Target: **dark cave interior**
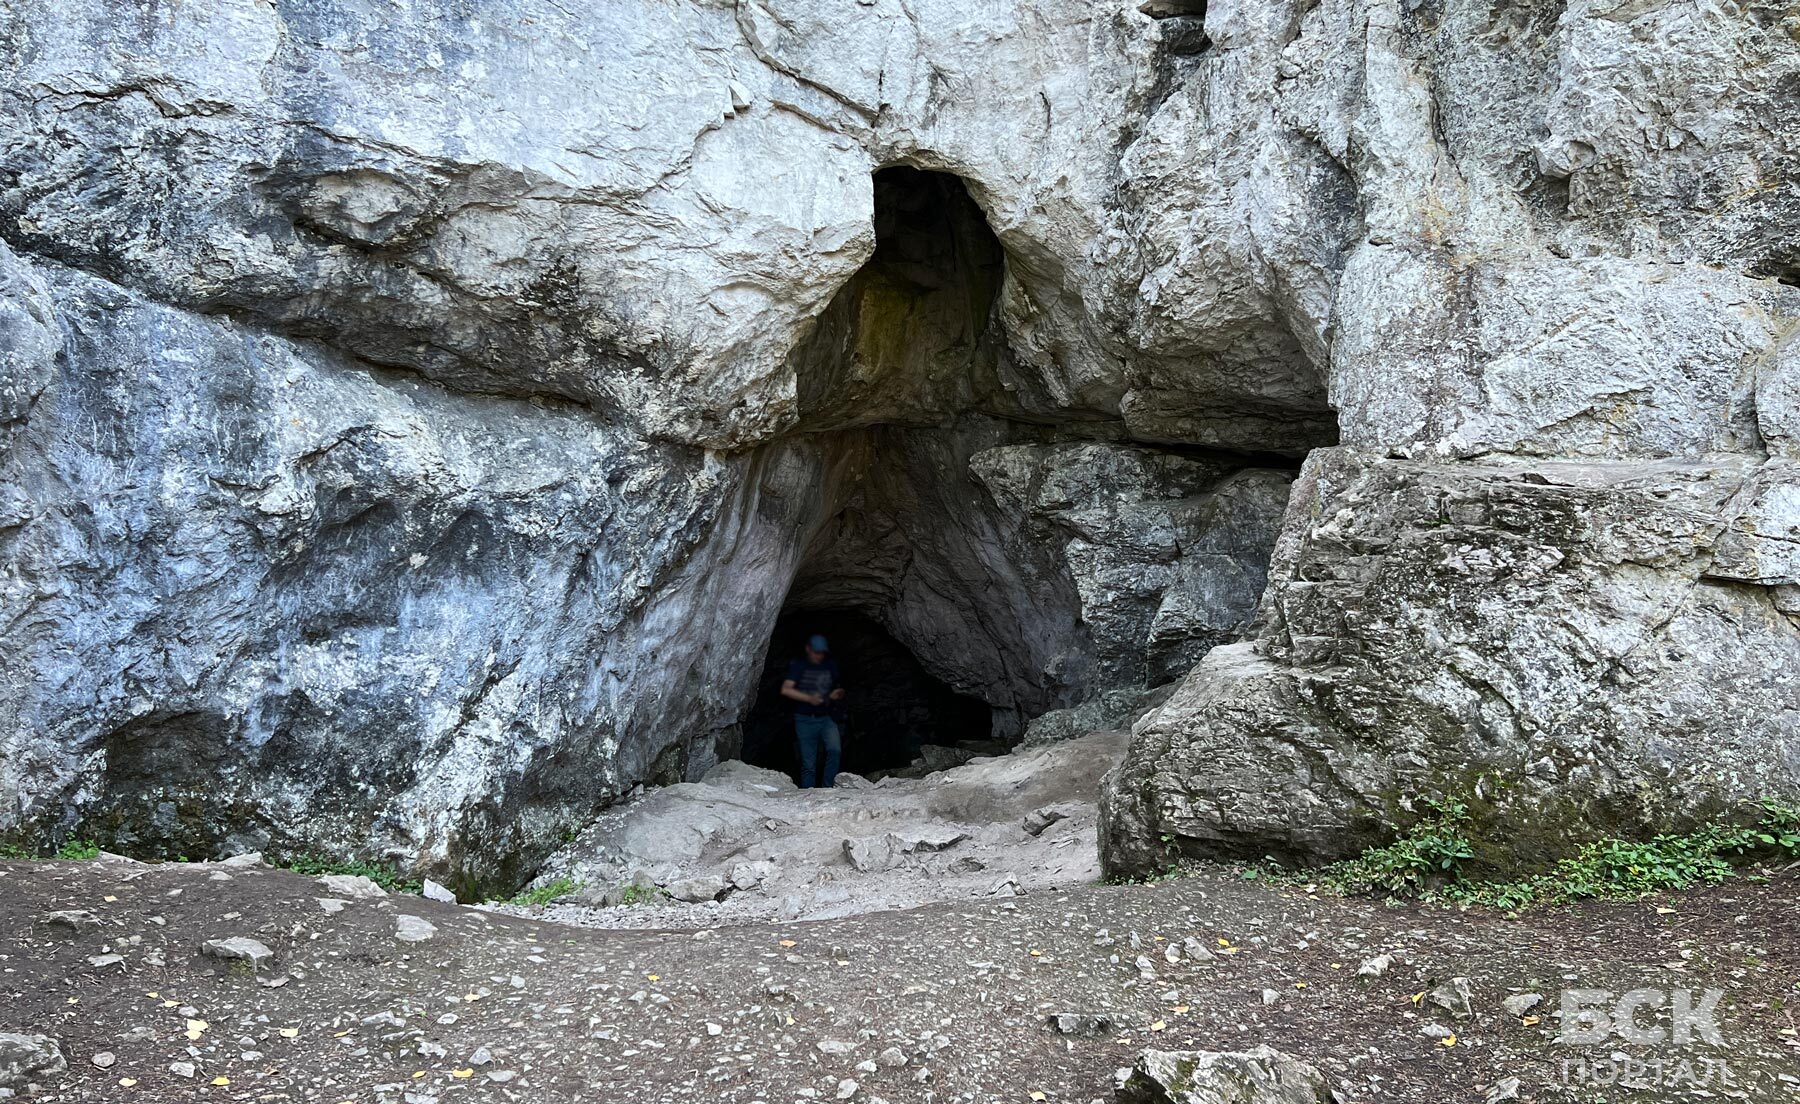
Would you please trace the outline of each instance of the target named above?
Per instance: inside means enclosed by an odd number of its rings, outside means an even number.
[[[935,425],[978,407],[998,386],[994,373],[1001,336],[992,323],[993,308],[1005,275],[1005,255],[983,212],[958,176],[906,166],[893,166],[875,171],[871,182],[876,245],[872,256],[831,300],[812,333],[792,354],[803,425],[811,432],[892,422]]]
[[[987,739],[991,726],[991,709],[979,699],[960,694],[929,674],[908,649],[865,613],[842,610],[792,610],[778,618],[759,680],[754,703],[743,720],[743,760],[797,777],[798,759],[790,702],[778,693],[790,660],[802,657],[805,640],[817,632],[831,641],[831,658],[837,662],[847,693],[838,720],[843,742],[841,770],[863,775],[903,768],[917,758],[922,744],[950,745]]]
[[[943,424],[980,405],[980,396],[992,390],[998,335],[990,317],[1005,271],[1001,246],[963,181],[954,175],[901,165],[882,168],[872,175],[875,253],[837,294],[793,359],[804,431],[813,433]],[[804,640],[815,632],[829,637],[849,695],[837,716],[843,740],[841,770],[864,775],[908,767],[924,744],[949,745],[989,739],[995,714],[987,702],[957,692],[936,677],[876,619],[895,601],[893,575],[910,557],[892,557],[884,539],[863,546],[854,539],[870,527],[891,528],[893,503],[865,488],[845,503],[836,527],[854,536],[829,538],[812,558],[813,578],[803,569],[793,603],[776,621],[752,703],[741,719],[741,759],[798,777],[798,755],[790,702],[778,693],[788,662],[802,655]]]

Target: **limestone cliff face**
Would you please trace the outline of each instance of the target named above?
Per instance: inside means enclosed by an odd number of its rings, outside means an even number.
[[[1215,648],[1160,709],[1139,723],[1129,759],[1109,789],[1108,851],[1115,870],[1148,869],[1165,860],[1165,835],[1206,853],[1299,860],[1346,855],[1376,843],[1427,801],[1464,801],[1514,862],[1544,861],[1585,833],[1695,827],[1794,789],[1800,770],[1800,616],[1791,585],[1759,584],[1740,556],[1791,541],[1792,523],[1759,511],[1773,483],[1791,484],[1793,471],[1752,457],[1596,462],[1487,459],[1457,463],[1395,459],[1339,448],[1309,460],[1273,565],[1262,630],[1252,641]]]
[[[513,881],[570,828],[630,786],[699,769],[728,744],[783,604],[839,605],[875,614],[938,676],[990,702],[1003,735],[1044,711],[1193,673],[1140,730],[1112,789],[1106,831],[1117,870],[1152,861],[1144,840],[1308,857],[1377,836],[1419,799],[1505,779],[1515,820],[1578,788],[1569,824],[1638,825],[1800,785],[1796,607],[1800,428],[1800,15],[1779,4],[1162,3],[756,0],[568,6],[531,0],[393,9],[352,0],[210,0],[177,6],[24,0],[0,34],[0,830],[93,832],[150,850],[222,847],[235,837],[382,856],[488,885]]]
[[[1128,762],[1111,780],[1102,833],[1113,872],[1146,871],[1175,850],[1313,860],[1376,843],[1431,801],[1466,801],[1516,860],[1531,861],[1586,835],[1682,828],[1800,788],[1800,622],[1792,550],[1800,531],[1792,434],[1800,309],[1795,243],[1800,223],[1800,134],[1787,107],[1800,87],[1800,13],[1779,7],[1621,6],[1602,3],[1508,7],[1326,4],[1308,11],[1283,55],[1282,114],[1333,152],[1354,181],[1362,227],[1338,271],[1328,375],[1345,447],[1313,453],[1288,511],[1257,630],[1247,642],[1212,651],[1161,709],[1139,723]]]

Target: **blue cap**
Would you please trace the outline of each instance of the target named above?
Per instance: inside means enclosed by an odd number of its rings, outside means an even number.
[[[808,645],[811,650],[823,653],[829,651],[828,641],[825,636],[815,634],[809,640]]]

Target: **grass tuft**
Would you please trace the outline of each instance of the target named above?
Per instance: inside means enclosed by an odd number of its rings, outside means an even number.
[[[54,859],[66,861],[90,860],[98,856],[101,847],[89,840],[69,839],[53,854],[47,854],[27,846],[16,838],[0,840],[0,859],[13,860],[37,860]]]

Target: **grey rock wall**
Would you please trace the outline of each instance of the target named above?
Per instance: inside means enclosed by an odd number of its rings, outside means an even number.
[[[1290,472],[1249,466],[1225,457],[1174,453],[1137,447],[1087,443],[999,446],[971,457],[970,472],[1009,516],[1029,518],[1029,532],[1038,546],[1059,548],[1078,595],[1078,607],[1097,643],[1098,685],[1112,687],[1159,686],[1185,674],[1211,646],[1237,639],[1250,623],[1266,580],[1265,564],[1288,499]]]
[[[1469,803],[1498,844],[1498,861],[1541,862],[1586,833],[1696,828],[1765,798],[1800,794],[1800,617],[1785,586],[1766,585],[1778,573],[1737,549],[1792,540],[1799,517],[1769,518],[1759,504],[1771,479],[1791,487],[1788,465],[1742,457],[1597,463],[1506,460],[1454,463],[1390,459],[1347,448],[1320,452],[1307,464],[1272,568],[1263,629],[1253,641],[1215,648],[1164,705],[1139,722],[1128,764],[1112,779],[1107,826],[1110,860],[1119,869],[1147,869],[1164,860],[1163,838],[1212,853],[1302,860],[1341,856],[1378,843],[1432,800]]]
[[[480,889],[510,886],[575,825],[639,782],[696,776],[730,748],[777,612],[789,601],[861,609],[883,618],[933,670],[992,703],[1001,734],[1017,733],[1025,718],[1086,696],[1103,673],[1097,657],[1147,652],[1149,636],[1108,625],[1107,601],[1075,588],[1066,556],[970,476],[972,454],[1015,433],[999,422],[946,430],[881,429],[794,438],[734,454],[645,441],[566,401],[464,394],[248,326],[156,304],[107,281],[2,253],[0,283],[13,290],[4,345],[26,401],[0,462],[0,636],[0,805],[10,826],[53,836],[71,830],[144,854],[201,854],[253,845],[392,858]],[[1215,587],[1236,585],[1239,608],[1259,590],[1230,562]],[[1261,525],[1273,526],[1282,498],[1263,496]]]
[[[1788,436],[1800,305],[1791,250],[1800,221],[1800,132],[1786,120],[1800,77],[1800,15],[1782,7],[1597,4],[1512,6],[1329,3],[1309,10],[1284,50],[1279,113],[1326,148],[1354,182],[1363,229],[1338,270],[1327,375],[1346,448],[1313,452],[1289,510],[1253,638],[1210,653],[1163,707],[1140,720],[1130,756],[1111,784],[1102,828],[1114,873],[1152,870],[1174,851],[1315,860],[1383,841],[1434,801],[1468,802],[1501,862],[1531,863],[1581,837],[1639,834],[1752,814],[1754,801],[1800,794],[1800,720],[1789,674],[1800,660],[1791,542],[1800,535]]]
[[[721,446],[753,444],[796,424],[802,402],[788,358],[874,248],[872,170],[901,162],[961,175],[1009,256],[999,304],[1011,351],[993,404],[1015,414],[1155,421],[1162,439],[1302,451],[1292,426],[1266,417],[1234,425],[1230,413],[1324,412],[1315,364],[1293,363],[1294,342],[1271,337],[1240,356],[1211,332],[1220,320],[1261,318],[1265,294],[1242,274],[1163,277],[1158,286],[1194,305],[1151,338],[1124,332],[1141,307],[1138,202],[1121,192],[1120,151],[1176,78],[1166,25],[1126,8],[1008,3],[976,16],[958,0],[847,5],[823,0],[621,5],[575,12],[544,0],[508,0],[395,12],[349,0],[243,6],[221,1],[123,14],[104,1],[21,3],[0,50],[0,204],[13,242],[194,310],[245,312],[284,332],[319,338],[370,362],[412,368],[461,389],[561,395],[650,436]],[[1213,397],[1204,411],[1157,397],[1193,386]],[[1257,199],[1246,192],[1218,221],[1241,222]],[[1259,377],[1298,374],[1306,382],[1277,387]],[[1185,219],[1183,195],[1165,200]]]
[[[664,747],[734,722],[746,675],[734,643],[772,620],[815,505],[803,497],[819,458],[804,445],[736,459],[639,441],[558,404],[465,397],[346,361],[336,353],[155,305],[89,277],[48,270],[65,367],[45,389],[4,459],[4,697],[0,797],[11,818],[71,825],[145,851],[202,853],[238,831],[319,846],[457,860],[465,848],[472,877],[649,772]]]
[[[13,433],[21,426],[53,374],[58,337],[53,324],[53,308],[48,290],[32,271],[16,262],[10,250],[0,241],[0,349],[7,354],[0,362],[0,454],[9,445]]]
[[[1733,664],[1788,664],[1794,644],[1800,281],[1800,16],[1783,4],[1329,0],[1314,4],[752,0],[571,6],[536,0],[395,9],[353,1],[157,5],[20,0],[0,34],[0,750],[0,831],[104,830],[147,847],[218,846],[235,834],[380,856],[483,884],[513,882],[568,828],[637,783],[701,771],[730,741],[768,631],[783,604],[834,603],[875,615],[944,680],[993,704],[997,728],[1180,676],[1181,688],[1142,721],[1104,819],[1115,868],[1141,867],[1145,840],[1167,833],[1191,850],[1319,856],[1389,832],[1423,799],[1505,775],[1507,823],[1640,829],[1794,786],[1792,709],[1780,680],[1727,683]],[[1712,742],[1744,770],[1706,776],[1699,749]],[[1284,511],[1291,464],[1310,455],[1301,491]]]

